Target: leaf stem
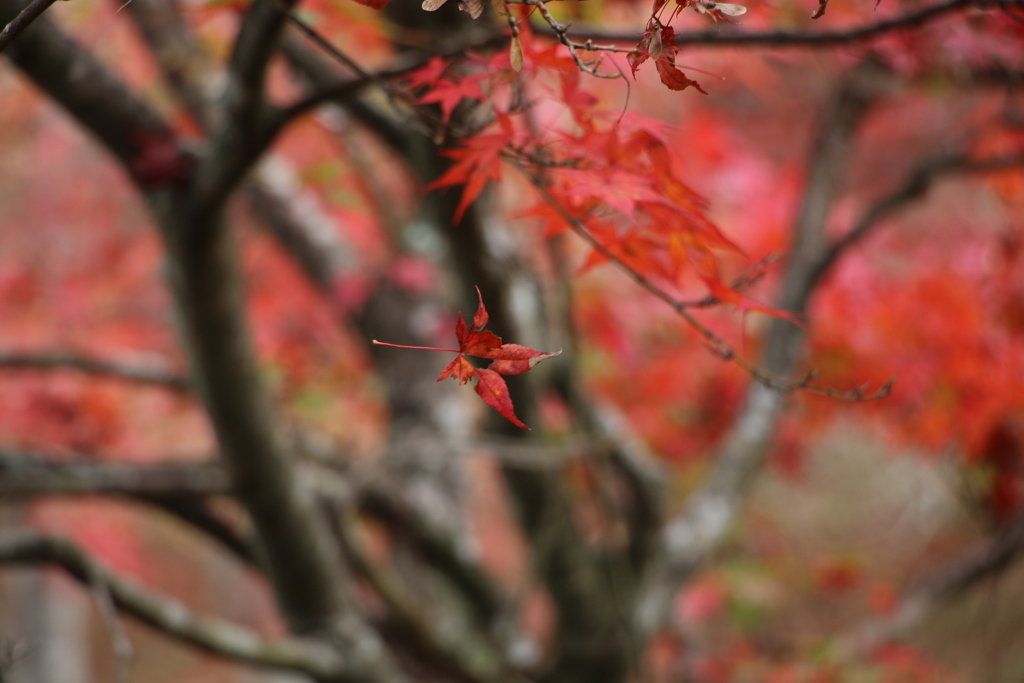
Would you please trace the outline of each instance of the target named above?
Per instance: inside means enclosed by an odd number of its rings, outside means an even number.
[[[386,346],[390,347],[411,349],[441,351],[457,353],[462,353],[456,349],[452,349],[433,347],[395,344],[383,342],[373,339],[372,343],[376,345]]]

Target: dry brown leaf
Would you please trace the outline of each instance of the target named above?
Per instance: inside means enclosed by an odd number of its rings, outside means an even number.
[[[523,64],[523,54],[519,36],[516,35],[512,37],[510,48],[510,60],[512,68],[517,72],[521,71]]]

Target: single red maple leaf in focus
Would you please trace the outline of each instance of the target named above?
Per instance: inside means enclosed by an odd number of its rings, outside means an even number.
[[[478,378],[474,389],[486,404],[498,411],[501,415],[520,428],[530,429],[515,416],[510,396],[503,375],[517,375],[529,370],[542,360],[559,356],[562,351],[550,353],[542,352],[517,344],[503,344],[500,337],[484,329],[490,319],[477,287],[479,305],[473,320],[472,328],[468,327],[460,312],[456,327],[456,336],[459,343],[459,349],[451,349],[393,344],[372,340],[374,344],[402,348],[453,352],[459,354],[441,372],[438,382],[450,377],[459,381],[461,386],[467,383],[474,377]],[[467,359],[466,355],[493,360],[487,368],[477,368]]]

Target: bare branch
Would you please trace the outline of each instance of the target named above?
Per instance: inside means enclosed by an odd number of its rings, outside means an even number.
[[[240,560],[261,570],[252,543],[233,526],[209,510],[206,497],[216,495],[229,495],[231,491],[227,475],[219,465],[211,462],[142,465],[110,462],[93,458],[86,460],[60,460],[42,455],[0,451],[0,498],[15,499],[32,496],[95,495],[123,496],[158,508],[208,536]]]
[[[851,655],[863,654],[871,650],[874,646],[903,634],[922,622],[936,609],[964,594],[983,581],[993,579],[1019,559],[1024,551],[1024,514],[983,542],[979,543],[964,554],[950,561],[908,594],[888,618],[869,623],[840,643],[841,650]]]
[[[245,174],[268,147],[279,130],[277,109],[266,102],[263,96],[265,74],[271,56],[275,50],[289,10],[296,0],[255,0],[246,14],[233,50],[228,72],[228,83],[223,115],[218,129],[212,137],[212,146],[217,152],[207,156],[195,171],[189,210],[201,218],[193,228],[188,221],[179,225],[179,230],[194,236],[202,232],[210,217],[219,214],[227,198]]]
[[[369,561],[355,535],[355,517],[351,510],[338,505],[331,505],[334,532],[356,571],[366,578],[372,588],[384,603],[394,624],[411,645],[426,661],[454,679],[468,683],[483,683],[497,680],[501,673],[500,661],[493,652],[480,649],[484,642],[468,635],[460,639],[453,639],[452,634],[432,625],[424,612],[391,573]]]
[[[755,47],[826,48],[868,40],[901,29],[915,28],[950,14],[970,7],[985,8],[996,8],[1006,4],[996,0],[949,0],[893,18],[852,29],[825,32],[789,31],[745,32],[741,30],[720,30],[677,33],[674,38],[676,46],[727,47]],[[577,40],[588,39],[607,42],[636,43],[638,33],[608,32],[579,30],[570,32],[569,38]]]
[[[544,3],[539,0],[527,0],[527,4],[534,6],[562,44],[566,47],[577,66],[583,72],[599,78],[612,79],[621,77],[622,73],[608,74],[603,74],[597,71],[599,61],[584,62],[577,52],[577,47],[581,47],[571,41],[567,34],[568,28],[557,21],[550,12]],[[594,49],[591,47],[583,49]]]
[[[59,460],[0,451],[0,497],[19,497],[52,494],[62,495],[81,494],[148,496],[200,496],[230,494],[230,484],[225,472],[219,465],[211,463],[170,463],[151,465],[140,465],[110,462],[87,462]]]
[[[977,159],[957,154],[947,154],[925,162],[909,174],[903,185],[873,205],[845,235],[830,245],[814,268],[811,276],[813,281],[817,281],[827,273],[843,253],[862,240],[886,219],[926,195],[933,183],[944,176],[961,174],[965,175],[984,174],[1024,167],[1024,150],[1010,154]]]
[[[0,31],[0,53],[30,24],[55,2],[55,0],[32,0],[25,8]]]
[[[0,352],[0,369],[13,370],[69,370],[95,376],[112,378],[145,385],[153,385],[184,393],[190,391],[189,381],[185,376],[172,372],[161,364],[112,362],[73,353],[61,352]]]
[[[88,572],[87,583],[90,589],[105,627],[111,640],[111,644],[118,664],[115,677],[116,683],[128,683],[132,661],[134,657],[134,649],[118,617],[115,604],[108,585],[97,570],[98,564],[91,563],[86,567]]]
[[[137,161],[144,148],[158,142],[171,150],[180,147],[170,128],[155,111],[129,91],[120,80],[86,50],[63,32],[47,16],[42,16],[26,29],[16,42],[9,46],[4,54],[55,101],[64,107],[118,159],[141,187],[149,188],[153,181],[139,172]],[[11,18],[27,4],[22,0],[1,0],[0,5],[0,22]]]
[[[118,608],[168,636],[220,656],[261,667],[286,669],[323,679],[340,676],[346,671],[346,664],[334,649],[316,641],[293,638],[270,639],[225,621],[196,615],[178,601],[152,593],[133,582],[110,572],[70,540],[57,537],[48,537],[32,532],[14,532],[0,536],[0,564],[54,564],[87,586],[95,581],[104,585]]]
[[[151,50],[167,82],[199,123],[203,131],[213,131],[220,122],[219,118],[223,113],[215,104],[222,90],[225,77],[223,66],[214,61],[185,20],[179,0],[132,0],[126,3],[121,0],[113,0],[131,16]]]
[[[452,581],[466,597],[468,605],[477,615],[481,623],[490,624],[501,613],[503,598],[494,582],[447,530],[432,522],[429,516],[422,514],[412,502],[393,486],[381,482],[366,486],[357,501],[360,511],[385,523],[398,535],[406,537],[414,548],[428,561]]]
[[[339,238],[333,220],[309,194],[304,192],[288,162],[278,156],[268,155],[261,162],[244,188],[258,218],[296,261],[316,287],[327,293],[341,273],[351,267],[351,255]],[[127,8],[152,50],[165,78],[206,131],[215,129],[223,112],[216,106],[220,83],[225,78],[222,67],[208,55],[199,39],[184,20],[180,3],[175,0],[132,0]],[[286,41],[285,48],[295,41]]]

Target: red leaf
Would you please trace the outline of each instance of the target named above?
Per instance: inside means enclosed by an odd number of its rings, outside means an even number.
[[[632,52],[627,55],[627,60],[631,68],[632,74],[635,77],[636,72],[640,65],[646,61],[649,57],[647,53],[640,51],[639,47],[642,45],[643,41],[638,45],[638,49]]]
[[[442,110],[442,121],[447,124],[454,109],[463,99],[470,99],[484,102],[487,98],[479,84],[485,75],[481,74],[476,76],[461,78],[457,81],[443,79],[436,81],[428,92],[417,100],[417,104],[438,103]]]
[[[673,64],[669,63],[666,59],[659,59],[656,64],[662,83],[666,85],[670,90],[681,91],[689,87],[694,87],[703,94],[707,94],[696,81],[686,77],[684,73]]]
[[[464,185],[463,193],[453,218],[456,223],[460,222],[466,210],[472,202],[483,190],[489,180],[501,180],[502,160],[501,155],[514,133],[511,121],[504,115],[498,115],[498,119],[502,132],[474,137],[464,142],[464,147],[444,151],[444,155],[457,161],[443,175],[425,186],[424,191],[456,185]]]
[[[517,426],[524,429],[530,429],[515,416],[505,380],[496,372],[488,369],[477,369],[478,382],[474,388],[476,392],[486,404],[498,411],[501,415]]]
[[[438,381],[453,378],[463,385],[475,376],[478,381],[474,388],[478,395],[489,405],[514,424],[524,429],[530,429],[515,416],[507,387],[501,375],[515,375],[528,371],[541,361],[561,355],[561,350],[553,353],[542,352],[517,344],[503,344],[498,336],[483,328],[490,319],[477,287],[479,305],[473,320],[473,327],[469,328],[460,312],[456,327],[456,336],[459,343],[459,350],[389,344],[373,340],[374,344],[418,349],[457,352],[456,358],[446,365],[439,376]],[[488,368],[476,368],[465,356],[470,355],[494,360]]]
[[[675,66],[675,61],[678,50],[674,41],[674,30],[670,25],[661,29],[661,37],[663,48],[661,57],[656,60],[656,66],[662,82],[671,90],[680,91],[692,86],[702,93],[707,94],[696,81],[686,77],[684,73]]]
[[[561,351],[550,353],[541,352],[516,344],[503,344],[499,350],[501,357],[493,356],[497,359],[487,368],[503,375],[515,375],[523,373],[531,369],[540,361],[559,356]]]
[[[368,6],[376,10],[379,10],[383,8],[388,4],[389,0],[355,0],[355,2],[363,5]]]

